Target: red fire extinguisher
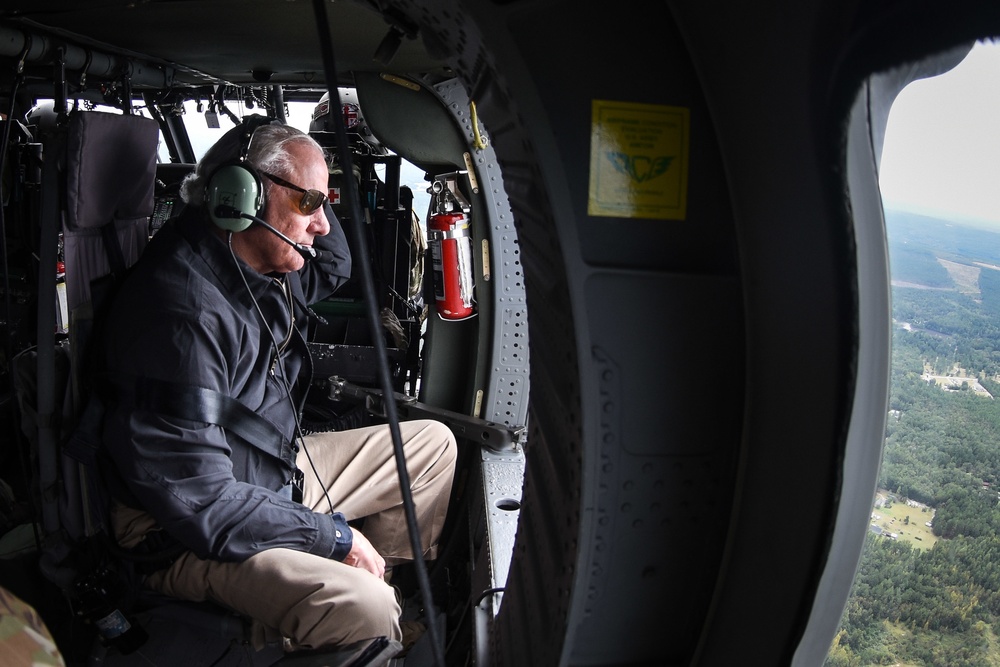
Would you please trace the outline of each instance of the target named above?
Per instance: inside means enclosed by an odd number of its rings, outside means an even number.
[[[438,181],[431,189],[435,194],[435,213],[430,216],[428,227],[429,244],[432,256],[433,279],[437,312],[445,320],[461,320],[472,316],[474,312],[473,299],[473,277],[472,240],[469,219],[463,210],[452,210],[458,202],[450,190]]]

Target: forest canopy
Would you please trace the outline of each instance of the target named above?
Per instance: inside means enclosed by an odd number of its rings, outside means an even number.
[[[997,636],[1000,631],[1000,343],[1000,233],[917,215],[886,211],[892,281],[893,349],[889,409],[879,484],[893,499],[921,502],[933,508],[933,533],[940,538],[931,548],[871,532],[843,619],[825,664],[831,667],[892,664],[968,667],[1000,664]],[[950,390],[932,382],[930,376],[956,377]],[[994,397],[971,390],[977,385]]]

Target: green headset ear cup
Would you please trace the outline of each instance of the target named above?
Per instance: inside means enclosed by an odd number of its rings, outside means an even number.
[[[234,163],[219,167],[209,179],[205,194],[206,203],[210,217],[217,226],[225,230],[236,232],[243,231],[251,225],[252,221],[246,218],[220,217],[216,215],[216,209],[219,205],[230,207],[246,215],[258,216],[263,208],[264,190],[260,178],[252,168],[244,164]]]

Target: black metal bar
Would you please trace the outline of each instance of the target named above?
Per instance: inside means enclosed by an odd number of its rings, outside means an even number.
[[[525,431],[523,426],[513,427],[422,403],[411,397],[398,393],[393,393],[399,415],[406,420],[421,419],[433,419],[445,423],[457,436],[484,446],[497,453],[512,453],[522,441]],[[385,412],[383,395],[380,391],[359,386],[334,375],[330,380],[329,397],[334,400],[344,400],[366,405],[373,414],[384,416]]]
[[[403,503],[420,592],[427,612],[426,625],[437,666],[445,667],[444,659],[426,564],[423,557],[418,527],[395,403],[389,400],[386,404],[386,413],[392,438]],[[388,364],[371,267],[366,260],[360,263],[368,320],[378,357],[380,381],[384,395],[392,395],[391,377]],[[337,72],[327,13],[324,0],[313,0],[324,66],[325,76],[332,109],[341,109],[341,102],[337,82]],[[344,188],[355,237],[358,241],[363,259],[370,257],[362,223],[361,209],[353,187]],[[353,174],[353,162],[341,113],[331,113],[334,118],[339,157],[345,174]]]

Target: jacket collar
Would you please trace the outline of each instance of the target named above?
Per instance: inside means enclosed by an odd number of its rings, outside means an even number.
[[[254,308],[253,300],[247,290],[248,285],[258,300],[265,295],[266,291],[273,281],[272,277],[260,274],[230,250],[224,237],[219,236],[204,207],[187,206],[176,221],[179,235],[189,244],[194,255],[201,259],[231,297],[247,308]],[[301,286],[297,292],[301,295]]]

